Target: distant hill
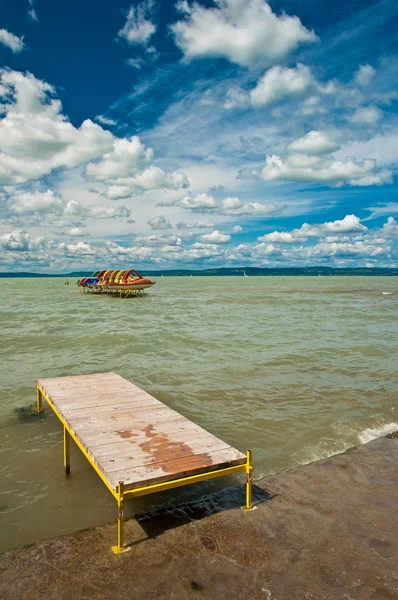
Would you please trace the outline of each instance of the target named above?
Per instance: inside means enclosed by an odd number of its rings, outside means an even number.
[[[313,266],[315,267],[293,268],[274,268],[252,267],[226,268],[217,268],[197,270],[186,269],[156,270],[139,269],[147,276],[159,277],[176,276],[243,276],[244,272],[249,276],[356,276],[398,276],[398,269],[394,268],[367,268],[363,267],[359,268],[343,268],[321,267]],[[92,274],[88,271],[54,274],[14,272],[7,273],[0,271],[0,278],[27,278],[60,277],[67,279],[80,278]]]

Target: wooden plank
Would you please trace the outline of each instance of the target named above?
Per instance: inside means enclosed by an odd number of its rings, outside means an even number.
[[[187,459],[178,459],[169,461],[162,466],[156,465],[147,465],[139,467],[106,473],[107,478],[111,485],[115,490],[119,481],[124,481],[126,491],[135,488],[164,482],[173,479],[191,476],[201,473],[237,465],[245,464],[246,457],[236,450],[230,447],[224,450],[220,450],[206,454],[194,456]]]
[[[89,431],[79,434],[84,442],[93,452],[99,447],[103,447],[104,448],[118,443],[125,439],[129,443],[133,440],[143,439],[146,437],[144,432],[140,431],[138,435],[125,438],[121,437],[122,433],[127,432],[127,435],[130,430],[122,429],[117,433],[104,430],[99,431]],[[186,423],[186,419],[180,416],[180,417],[174,419],[168,423],[170,432],[172,433],[182,431],[186,432],[186,434],[190,436],[192,432],[196,431],[196,426],[193,422]],[[156,426],[154,428],[156,431]]]
[[[141,401],[147,399],[153,402],[161,402],[144,391],[124,390],[121,392],[98,391],[92,394],[76,395],[65,394],[61,397],[53,394],[52,399],[58,403],[67,405],[68,408],[79,407],[79,406],[84,407],[91,406],[95,399],[98,399],[99,405],[107,405],[111,406],[116,401]]]
[[[184,442],[177,444],[176,443],[170,444],[169,449],[159,448],[158,452],[147,452],[138,446],[134,447],[131,453],[126,455],[121,453],[115,454],[110,457],[105,457],[94,454],[98,463],[103,471],[108,475],[115,470],[119,471],[147,465],[158,466],[163,469],[163,465],[171,460],[186,459],[199,455],[203,455],[203,461],[206,462],[205,456],[209,453],[221,450],[229,450],[229,446],[221,440],[213,441],[202,440],[194,440],[188,445]]]
[[[77,423],[81,422],[83,423],[89,420],[96,420],[109,419],[111,414],[119,418],[124,416],[139,417],[143,414],[148,416],[147,423],[150,419],[152,414],[156,415],[159,410],[167,411],[167,414],[180,414],[175,411],[171,411],[162,403],[153,399],[147,399],[141,402],[137,401],[118,402],[109,405],[96,405],[92,407],[82,407],[64,408],[63,413],[72,421]]]
[[[72,392],[76,398],[89,395],[104,394],[113,395],[111,394],[135,393],[135,390],[128,383],[117,385],[113,383],[109,385],[96,385],[98,384],[86,385],[83,387],[76,388],[76,390],[64,389],[62,388],[55,390],[50,389],[43,386],[44,392],[53,399],[61,399],[70,397]]]

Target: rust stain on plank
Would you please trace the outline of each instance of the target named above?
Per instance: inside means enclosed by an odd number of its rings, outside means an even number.
[[[195,455],[192,449],[188,444],[181,442],[171,441],[166,434],[161,435],[154,433],[153,425],[149,424],[142,430],[148,439],[140,444],[140,448],[146,453],[152,456],[153,460],[153,464],[156,468],[160,468],[165,472],[169,472],[168,462],[176,458],[176,455],[183,456],[185,453],[190,459],[191,468],[200,467],[206,467],[213,464],[210,456],[204,453]]]
[[[124,439],[128,438],[139,435],[135,433],[134,433],[130,430],[117,430],[116,432],[120,437]]]

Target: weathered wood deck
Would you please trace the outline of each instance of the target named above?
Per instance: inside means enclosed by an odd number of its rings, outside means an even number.
[[[123,502],[123,497],[149,493],[163,487],[173,487],[240,470],[247,470],[248,457],[153,397],[135,385],[112,372],[99,374],[43,379],[38,379],[38,410],[41,411],[41,396],[44,396],[64,425],[64,454],[65,470],[69,474],[69,435],[74,439],[118,501]]]

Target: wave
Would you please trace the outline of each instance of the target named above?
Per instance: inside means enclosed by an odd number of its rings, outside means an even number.
[[[368,428],[362,431],[358,436],[359,439],[362,444],[366,443],[375,439],[386,435],[394,432],[398,430],[398,423],[390,423],[379,429],[372,429]]]

